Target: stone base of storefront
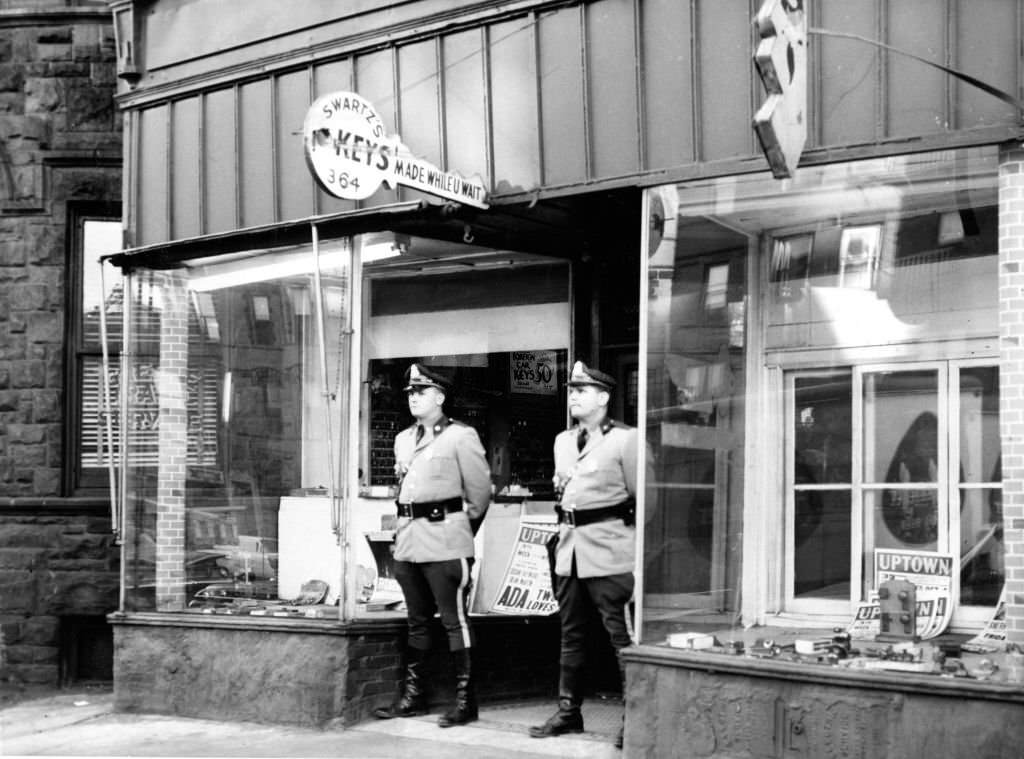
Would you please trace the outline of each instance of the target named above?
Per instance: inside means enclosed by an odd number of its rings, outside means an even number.
[[[165,714],[213,719],[302,725],[343,727],[371,718],[373,708],[392,702],[400,686],[406,626],[401,616],[342,624],[300,619],[260,619],[188,614],[137,613],[111,615],[115,636],[115,708],[120,711]],[[557,685],[559,634],[558,618],[482,617],[475,619],[477,642],[474,662],[480,703],[493,703],[523,698],[554,697]],[[453,697],[453,676],[447,651],[437,646],[426,667],[431,705],[439,709]]]
[[[682,745],[688,757],[921,757],[1019,757],[1024,743],[1024,687],[906,672],[860,672],[832,667],[640,646],[624,652],[627,674],[625,755],[632,758],[677,756]]]

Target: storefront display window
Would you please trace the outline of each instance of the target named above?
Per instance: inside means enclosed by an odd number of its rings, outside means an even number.
[[[455,420],[477,428],[491,464],[495,505],[479,535],[473,612],[490,612],[509,599],[501,594],[522,518],[553,521],[551,441],[566,424],[565,380],[570,346],[570,266],[561,260],[379,233],[303,246],[189,260],[165,269],[136,268],[124,280],[131,293],[129,338],[121,368],[129,380],[117,397],[125,420],[126,610],[337,619],[341,616],[396,612],[402,597],[390,572],[395,506],[394,437],[410,423],[404,388],[404,371],[414,360],[446,374],[455,384],[445,411]]]
[[[125,280],[133,293],[128,350],[123,364],[128,380],[122,402],[126,420],[126,609],[131,610],[274,613],[274,606],[306,594],[305,603],[338,597],[340,577],[308,577],[323,584],[282,590],[279,548],[281,498],[297,492],[335,493],[340,484],[337,455],[344,437],[339,411],[340,388],[347,385],[349,357],[350,245],[340,240],[315,251],[308,247],[192,261],[171,270],[136,269]]]
[[[698,621],[727,628],[738,620],[833,625],[850,620],[857,604],[869,600],[874,589],[875,550],[892,549],[951,559],[952,628],[975,629],[993,612],[1003,580],[998,352],[996,148],[972,148],[804,168],[784,183],[759,174],[652,189],[665,213],[660,238],[647,263],[647,434],[655,475],[647,485],[641,639],[656,643]],[[758,529],[758,540],[742,540],[749,529]]]

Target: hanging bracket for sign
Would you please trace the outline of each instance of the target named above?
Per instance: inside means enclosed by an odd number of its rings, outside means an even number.
[[[455,172],[444,171],[425,160],[415,157],[397,136],[387,136],[383,122],[375,109],[367,100],[352,92],[336,92],[317,99],[308,110],[303,127],[305,158],[312,174],[323,190],[336,197],[353,200],[369,198],[383,184],[389,188],[400,185],[481,209],[488,208],[486,187],[478,176],[466,178]]]

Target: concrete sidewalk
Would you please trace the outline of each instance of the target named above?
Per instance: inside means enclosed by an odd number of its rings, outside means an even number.
[[[620,759],[622,753],[611,744],[623,714],[621,702],[596,700],[584,706],[584,717],[589,733],[545,739],[529,738],[526,727],[544,721],[553,711],[554,703],[527,702],[481,709],[481,719],[472,725],[443,729],[436,726],[436,715],[413,718],[365,722],[345,730],[327,730],[113,712],[113,694],[71,691],[14,704],[0,710],[0,756],[209,757],[318,757],[382,759],[452,759],[456,758],[519,759],[562,757],[594,759]]]

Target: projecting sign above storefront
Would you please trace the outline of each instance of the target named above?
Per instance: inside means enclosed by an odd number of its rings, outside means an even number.
[[[357,93],[337,92],[318,98],[307,112],[303,129],[306,162],[317,181],[326,192],[337,197],[353,200],[369,198],[383,184],[390,188],[401,185],[471,206],[487,209],[486,189],[479,177],[464,178],[457,173],[443,171],[427,161],[415,157],[397,136],[386,136],[384,124],[374,107]]]
[[[806,20],[803,0],[766,0],[758,11],[755,21],[761,40],[755,53],[755,63],[769,97],[755,114],[754,127],[774,176],[778,178],[793,177],[807,137],[806,111],[807,79]]]

